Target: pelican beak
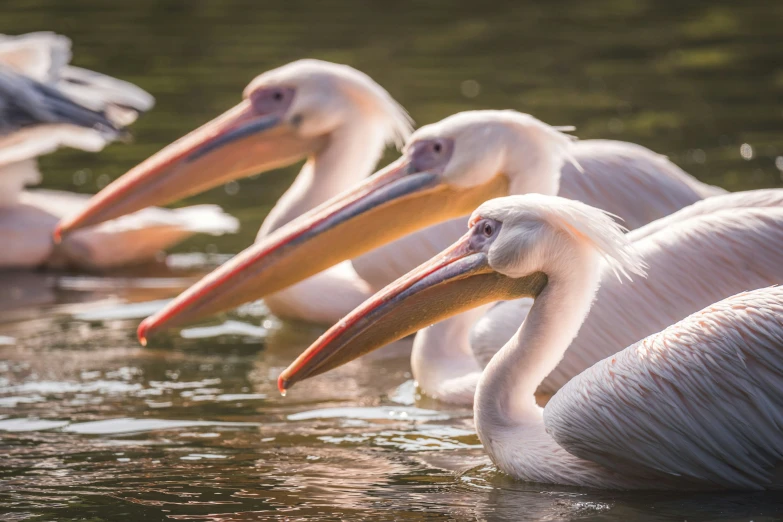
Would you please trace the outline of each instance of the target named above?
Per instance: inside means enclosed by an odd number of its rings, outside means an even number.
[[[279,114],[261,116],[255,113],[250,102],[246,100],[222,115],[161,150],[112,183],[91,199],[82,211],[61,221],[55,231],[55,242],[71,231],[93,225],[155,205],[163,205],[206,190],[238,178],[290,164],[323,146],[324,137],[310,139],[299,136],[294,128]]]
[[[546,285],[547,276],[540,272],[519,278],[510,278],[491,269],[485,252],[471,250],[469,232],[451,247],[388,286],[366,301],[323,335],[294,361],[278,378],[278,387],[282,394],[298,381],[320,374],[448,317],[491,302],[538,295]]]
[[[341,262],[355,257],[424,227],[468,214],[485,201],[507,193],[507,177],[499,175],[484,184],[467,188],[455,187],[443,182],[441,176],[433,172],[415,172],[404,158],[367,179],[363,184],[338,196],[287,224],[247,249],[191,287],[159,312],[143,321],[138,331],[141,340],[154,330],[179,325],[223,311],[271,294],[303,280]]]

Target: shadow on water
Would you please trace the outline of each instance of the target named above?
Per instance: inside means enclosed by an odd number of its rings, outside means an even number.
[[[262,304],[249,305],[229,315],[171,334],[142,349],[133,337],[137,323],[201,274],[251,242],[266,212],[290,182],[295,167],[207,192],[188,202],[218,202],[243,222],[240,234],[217,238],[197,237],[184,244],[170,262],[108,275],[25,273],[0,274],[0,511],[3,520],[250,520],[281,515],[291,519],[468,520],[776,520],[783,511],[780,496],[762,494],[607,493],[518,483],[494,471],[482,452],[468,411],[417,401],[409,379],[409,340],[315,379],[283,400],[274,387],[277,374],[324,329],[270,319]],[[604,137],[638,142],[666,155],[701,179],[734,190],[782,185],[783,4],[766,1],[644,1],[456,3],[439,0],[428,2],[308,2],[192,1],[6,0],[0,8],[0,33],[55,30],[74,38],[75,63],[138,83],[156,95],[158,106],[134,126],[135,140],[94,155],[66,150],[41,159],[46,187],[92,193],[169,142],[236,103],[245,84],[259,72],[302,56],[354,64],[382,83],[423,125],[464,109],[515,107],[556,125],[574,124],[582,138]]]

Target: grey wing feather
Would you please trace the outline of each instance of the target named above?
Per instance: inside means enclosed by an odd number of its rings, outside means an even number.
[[[760,489],[782,485],[778,467],[783,459],[783,287],[770,287],[733,296],[692,315],[676,324],[596,364],[572,380],[551,399],[544,412],[547,430],[559,444],[572,454],[618,471],[651,469],[720,487]]]
[[[120,137],[123,131],[107,118],[103,113],[91,110],[76,103],[51,87],[16,73],[6,68],[0,68],[0,135],[5,135],[32,126],[46,124],[68,124],[93,129],[105,134],[109,137]]]

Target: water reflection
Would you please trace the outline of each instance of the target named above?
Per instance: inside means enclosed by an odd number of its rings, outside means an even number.
[[[518,483],[494,471],[479,446],[469,413],[418,400],[409,375],[409,339],[315,379],[283,400],[276,391],[275,377],[323,328],[269,319],[263,304],[254,303],[224,317],[162,337],[150,348],[140,348],[134,337],[138,318],[151,312],[205,271],[251,243],[268,209],[290,183],[295,167],[276,174],[247,179],[193,198],[188,203],[219,203],[243,222],[236,236],[192,238],[165,262],[110,274],[0,273],[0,502],[9,520],[267,520],[272,510],[291,519],[455,520],[775,520],[783,510],[783,500],[770,494],[609,493]],[[762,0],[693,2],[600,0],[596,2],[516,3],[395,2],[391,3],[342,2],[152,1],[108,3],[97,0],[42,1],[12,0],[3,3],[0,32],[59,30],[75,39],[75,62],[137,83],[157,96],[158,106],[134,126],[135,143],[113,146],[97,156],[68,150],[41,159],[46,188],[91,192],[172,141],[236,103],[243,87],[257,72],[306,56],[349,63],[367,72],[404,104],[421,125],[461,110],[508,107],[530,112],[553,125],[575,124],[577,136],[615,138],[641,143],[664,154],[701,179],[733,190],[783,185],[781,4]]]
[[[183,338],[190,339],[207,339],[230,335],[236,335],[259,339],[266,337],[268,333],[268,327],[263,325],[257,326],[249,323],[238,321],[230,320],[214,326],[195,327],[183,329],[180,334]]]

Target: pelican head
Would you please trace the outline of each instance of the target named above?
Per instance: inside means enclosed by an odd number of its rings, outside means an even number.
[[[410,134],[411,123],[406,113],[385,90],[366,75],[348,66],[308,59],[297,61],[264,73],[254,79],[244,90],[242,101],[236,106],[160,151],[115,181],[94,197],[84,210],[60,223],[55,233],[57,237],[79,228],[92,225],[154,205],[162,205],[206,190],[232,180],[294,163],[306,157],[315,158],[338,140],[341,133],[360,124],[366,138],[374,140],[370,145],[377,160],[388,140],[400,143]]]
[[[531,194],[494,199],[483,204],[471,215],[468,233],[440,254],[389,285],[365,302],[324,334],[281,374],[277,385],[282,393],[296,382],[320,374],[448,317],[490,302],[537,296],[543,292],[553,278],[573,272],[573,264],[592,266],[594,276],[587,286],[592,295],[597,287],[599,260],[606,257],[618,273],[644,273],[644,267],[618,224],[606,213],[577,201],[551,196]]]

